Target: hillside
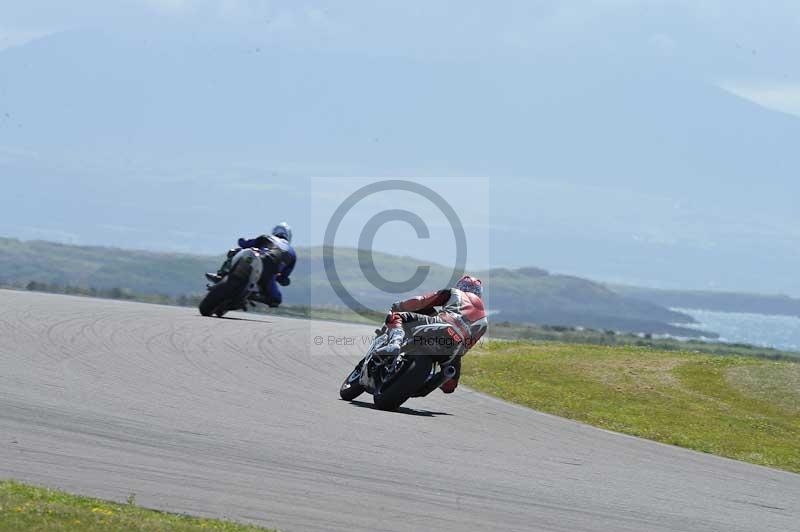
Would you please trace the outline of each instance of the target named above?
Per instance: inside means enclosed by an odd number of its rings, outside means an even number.
[[[112,248],[77,246],[41,241],[24,242],[14,239],[0,238],[0,281],[10,285],[37,282],[104,289],[119,287],[139,293],[175,295],[197,293],[203,289],[202,273],[220,263],[222,259],[206,256],[124,250]]]
[[[622,296],[598,283],[577,277],[553,274],[534,268],[525,268],[516,270],[496,269],[484,274],[484,278],[489,278],[489,304],[500,311],[495,319],[512,322],[526,322],[568,325],[636,332],[666,333],[681,336],[696,336],[687,333],[685,328],[669,324],[693,323],[693,319],[686,315],[649,302]]]
[[[0,238],[0,284],[24,286],[31,281],[54,284],[107,289],[119,287],[136,293],[177,295],[202,293],[204,289],[203,272],[215,269],[222,257],[169,253],[159,253]],[[495,321],[578,326],[634,332],[665,333],[686,336],[698,336],[699,332],[670,324],[692,322],[692,318],[657,305],[623,296],[597,283],[576,277],[550,274],[535,267],[514,270],[496,269],[479,273],[486,281],[488,303]],[[341,306],[324,273],[321,248],[301,249],[292,286],[285,290],[285,303],[294,305]],[[392,301],[411,294],[388,294],[378,291],[362,278],[356,249],[337,249],[335,262],[343,284],[361,303],[376,309],[387,307]],[[375,268],[389,280],[407,279],[423,263],[413,258],[375,253]],[[434,265],[425,286],[419,290],[432,290],[445,285],[450,275],[449,269]]]

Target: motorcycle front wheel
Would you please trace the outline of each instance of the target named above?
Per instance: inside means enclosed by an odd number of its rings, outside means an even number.
[[[363,385],[360,384],[359,379],[361,375],[362,360],[343,382],[340,388],[340,397],[344,400],[351,401],[358,397],[365,391]]]

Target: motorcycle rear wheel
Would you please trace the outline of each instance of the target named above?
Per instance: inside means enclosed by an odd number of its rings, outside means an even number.
[[[201,315],[208,317],[220,310],[224,316],[223,306],[226,303],[239,297],[244,289],[248,281],[231,275],[229,275],[219,283],[209,289],[208,293],[198,306]]]
[[[433,362],[430,356],[424,355],[412,355],[407,358],[409,365],[405,371],[394,380],[374,394],[374,403],[375,407],[381,410],[396,410],[407,400],[413,396],[424,384],[428,378],[432,369]]]

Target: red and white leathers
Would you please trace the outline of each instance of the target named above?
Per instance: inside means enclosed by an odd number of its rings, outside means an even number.
[[[390,336],[395,342],[405,337],[412,337],[412,343],[417,344],[435,356],[455,356],[452,363],[456,370],[456,376],[441,387],[445,393],[452,393],[456,389],[460,373],[461,357],[465,354],[477,343],[487,330],[488,322],[483,302],[479,295],[451,288],[395,303],[392,307],[392,312],[387,316],[386,323],[390,331]],[[434,307],[441,307],[440,312],[435,312]]]

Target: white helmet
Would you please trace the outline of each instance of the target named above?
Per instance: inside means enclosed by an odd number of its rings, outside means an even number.
[[[286,222],[282,222],[274,227],[272,231],[272,235],[285,240],[290,243],[292,239],[292,230],[290,226]]]

